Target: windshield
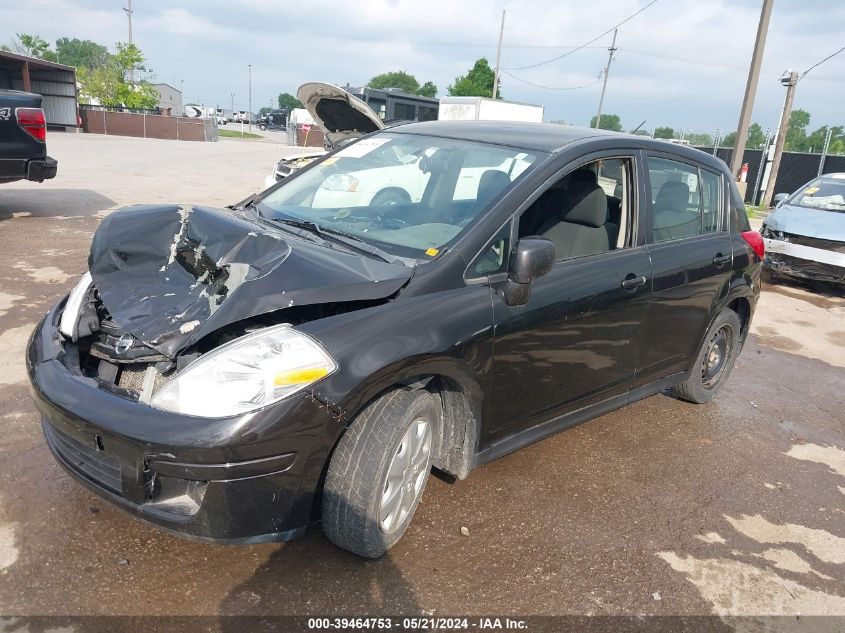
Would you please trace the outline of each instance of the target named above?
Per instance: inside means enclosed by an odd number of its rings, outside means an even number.
[[[341,233],[369,243],[393,255],[424,260],[433,258],[468,229],[487,207],[524,174],[540,155],[519,149],[451,139],[385,132],[370,136],[346,146],[310,169],[287,181],[259,201],[258,208],[263,217],[283,222],[302,221],[312,223],[329,234]]]
[[[786,204],[831,211],[845,211],[845,177],[838,177],[832,178],[828,177],[815,180],[801,190],[797,192],[788,200]]]

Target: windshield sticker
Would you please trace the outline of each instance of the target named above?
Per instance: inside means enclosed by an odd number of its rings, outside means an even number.
[[[331,165],[338,161],[338,156],[333,156],[328,158],[323,161],[323,165]]]
[[[431,257],[435,257],[439,252],[439,249],[435,248],[431,247],[433,248],[428,248],[425,252],[425,254]]]
[[[389,141],[391,139],[383,138],[371,138],[369,139],[364,139],[358,142],[348,146],[339,151],[335,156],[338,157],[343,157],[360,158],[368,154]]]
[[[812,195],[819,191],[821,189],[818,187],[810,187],[804,190],[804,194],[808,195]]]

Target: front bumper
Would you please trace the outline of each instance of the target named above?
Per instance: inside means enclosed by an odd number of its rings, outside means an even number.
[[[339,430],[324,405],[305,395],[260,411],[231,418],[206,419],[160,411],[108,391],[95,380],[75,371],[57,329],[58,311],[55,307],[35,329],[27,349],[27,366],[33,398],[41,414],[47,443],[58,462],[97,494],[138,517],[183,536],[219,542],[242,543],[288,540],[302,534],[308,522],[321,472]]]
[[[801,278],[837,283],[845,283],[845,253],[833,251],[771,238],[764,238],[766,251],[765,264],[772,270],[778,273]]]

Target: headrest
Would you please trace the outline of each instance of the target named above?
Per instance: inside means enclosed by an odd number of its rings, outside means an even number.
[[[477,201],[486,203],[490,201],[510,185],[511,181],[508,175],[504,172],[492,169],[484,172],[480,177],[477,196]]]
[[[655,211],[663,212],[666,211],[686,211],[689,201],[690,189],[686,183],[678,181],[667,181],[661,187],[655,201]]]
[[[602,226],[606,223],[608,211],[607,198],[602,188],[596,184],[581,181],[571,183],[567,190],[567,205],[569,209],[564,218],[564,222],[574,223],[596,228]]]
[[[582,168],[574,171],[569,174],[568,179],[569,184],[578,182],[596,185],[598,181],[596,172],[591,170]]]

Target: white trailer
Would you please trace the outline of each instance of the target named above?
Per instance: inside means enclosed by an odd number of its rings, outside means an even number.
[[[456,97],[448,96],[440,99],[438,120],[473,120],[543,122],[544,107],[541,106],[480,97]]]

